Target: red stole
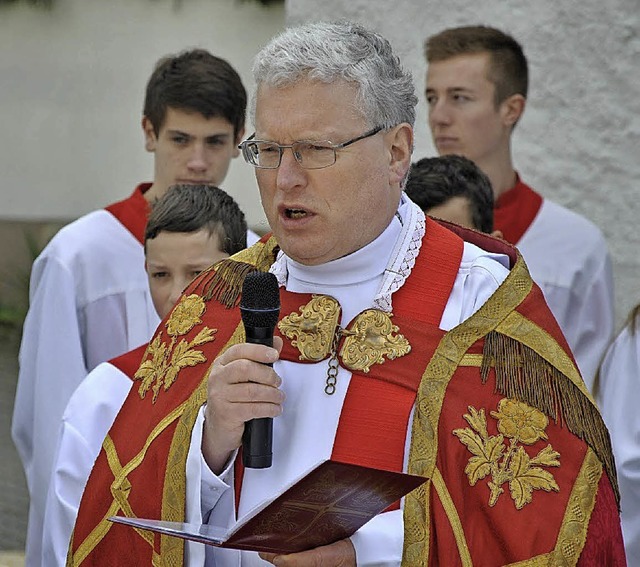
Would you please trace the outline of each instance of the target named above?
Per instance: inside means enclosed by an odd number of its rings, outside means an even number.
[[[395,471],[403,471],[404,451],[409,419],[423,372],[432,356],[443,334],[439,325],[459,269],[463,248],[463,241],[437,223],[427,219],[427,228],[423,242],[423,248],[410,275],[403,286],[393,295],[394,322],[412,346],[412,352],[399,359],[372,367],[368,374],[353,373],[343,406],[336,434],[332,456],[335,460]]]
[[[520,180],[518,175],[516,185],[501,195],[495,204],[494,211],[494,229],[501,231],[505,240],[515,245],[518,243],[537,215],[542,204],[543,198]]]
[[[144,242],[144,235],[149,212],[150,208],[149,204],[144,197],[144,193],[151,187],[151,183],[144,183],[137,186],[133,193],[127,198],[110,205],[104,208],[113,215],[142,245]]]
[[[368,373],[353,372],[339,419],[332,455],[333,460],[399,472],[403,470],[405,445],[409,420],[423,372],[444,333],[438,328],[458,272],[463,250],[463,240],[428,217],[421,249],[411,273],[404,284],[393,296],[393,322],[413,347],[411,352],[403,357],[372,366]],[[282,315],[295,311],[312,299],[310,294],[295,294],[281,289]],[[285,337],[281,359],[299,362],[299,353]],[[236,506],[239,502],[243,472],[241,457],[235,463]],[[400,507],[397,502],[391,509]]]

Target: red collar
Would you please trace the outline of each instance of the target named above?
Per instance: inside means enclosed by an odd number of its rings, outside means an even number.
[[[541,196],[521,181],[517,175],[516,185],[501,195],[496,202],[494,210],[494,228],[501,231],[505,240],[513,244],[517,244],[531,224],[538,213],[543,200]]]
[[[143,183],[138,185],[132,194],[127,198],[107,206],[105,209],[113,215],[142,245],[144,242],[144,235],[147,221],[150,210],[149,204],[144,197],[144,193],[151,187],[151,183]]]

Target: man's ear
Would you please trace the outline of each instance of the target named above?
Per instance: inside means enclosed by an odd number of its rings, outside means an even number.
[[[505,126],[514,127],[521,117],[524,112],[526,104],[526,98],[520,94],[514,94],[503,101],[500,106],[500,110],[503,122]]]
[[[245,133],[245,128],[242,128],[238,133],[237,137],[236,137],[234,146],[233,151],[233,156],[234,158],[239,156],[240,155],[240,151],[238,147],[238,146],[242,141],[244,137]]]
[[[154,128],[149,118],[143,115],[142,122],[142,127],[145,139],[145,147],[146,151],[151,152],[155,151],[157,139]]]
[[[387,139],[389,144],[390,168],[390,182],[392,186],[400,185],[404,179],[408,171],[411,164],[411,158],[413,147],[413,128],[407,123],[401,123],[384,134]]]

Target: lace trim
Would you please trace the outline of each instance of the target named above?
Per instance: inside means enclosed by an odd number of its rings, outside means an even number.
[[[421,247],[426,228],[426,221],[424,213],[416,204],[406,199],[403,193],[403,203],[407,203],[406,215],[401,233],[394,248],[389,264],[385,270],[379,291],[374,298],[373,303],[374,307],[386,312],[392,312],[392,304],[391,297],[393,293],[402,287],[412,270]]]
[[[385,269],[379,290],[373,300],[373,307],[386,312],[392,312],[392,294],[402,287],[412,270],[421,247],[426,228],[426,222],[424,213],[417,205],[406,198],[403,194],[400,206],[407,205],[400,235],[395,244],[389,263]],[[279,251],[276,260],[269,271],[275,275],[280,286],[285,286],[288,273],[286,262],[286,257],[283,251]]]

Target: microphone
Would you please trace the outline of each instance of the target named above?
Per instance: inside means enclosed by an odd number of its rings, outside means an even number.
[[[247,343],[261,344],[273,347],[273,332],[279,318],[280,304],[279,288],[277,280],[273,274],[266,272],[255,272],[247,275],[243,283],[240,307],[242,320],[245,330]],[[243,466],[250,468],[269,468],[272,463],[272,418],[256,418],[246,422],[242,440],[243,444]]]

